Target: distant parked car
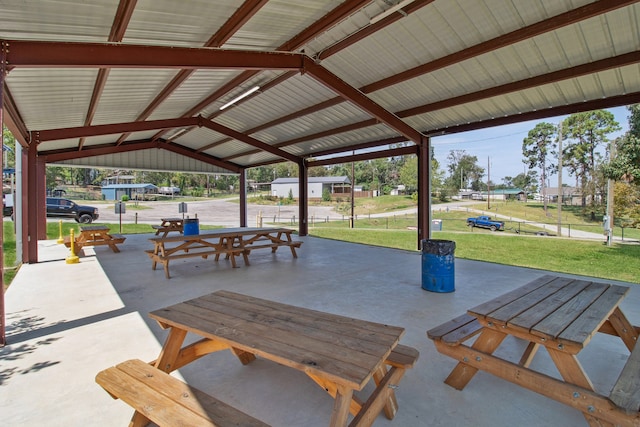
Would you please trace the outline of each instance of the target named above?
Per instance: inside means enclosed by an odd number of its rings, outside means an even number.
[[[79,205],[69,199],[48,197],[46,199],[47,217],[57,217],[74,218],[76,222],[88,224],[98,219],[99,216],[97,207]]]
[[[176,195],[180,194],[180,190],[181,191],[179,187],[169,186],[165,186],[167,187],[160,187],[158,190],[158,194],[167,195]]]
[[[487,228],[493,231],[504,231],[504,227],[505,225],[503,221],[492,220],[492,218],[488,216],[480,216],[476,217],[467,218],[467,225],[473,228],[474,227]]]

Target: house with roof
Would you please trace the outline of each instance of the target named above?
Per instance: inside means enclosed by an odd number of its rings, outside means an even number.
[[[311,199],[321,199],[326,188],[332,196],[337,195],[349,195],[351,190],[351,180],[346,176],[339,176],[335,177],[308,177],[307,196]],[[278,178],[271,182],[271,195],[281,198],[287,198],[291,192],[293,198],[299,198],[299,180],[296,176],[295,178]]]
[[[516,188],[510,188],[508,189],[498,189],[490,190],[488,194],[490,200],[501,201],[513,200],[522,201],[526,201],[527,197],[527,194],[524,190]],[[483,199],[487,198],[487,191],[482,192]]]
[[[152,184],[148,183],[135,184],[131,183],[127,183],[125,184],[114,184],[106,185],[101,188],[102,198],[105,200],[121,200],[123,195],[125,195],[132,199],[144,200],[147,195],[153,195],[158,193],[158,187]]]

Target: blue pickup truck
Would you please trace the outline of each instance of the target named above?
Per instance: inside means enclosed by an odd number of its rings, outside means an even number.
[[[504,227],[505,223],[501,221],[493,220],[488,216],[480,216],[474,217],[467,218],[467,225],[471,227],[477,227],[490,229],[492,231],[504,231]]]

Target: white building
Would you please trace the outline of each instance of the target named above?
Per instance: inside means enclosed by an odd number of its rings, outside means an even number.
[[[351,182],[347,176],[339,176],[337,177],[308,177],[308,183],[307,194],[308,198],[322,198],[324,189],[328,189],[331,195],[340,194],[349,194]],[[271,182],[271,194],[280,198],[288,198],[291,191],[293,198],[299,198],[299,181],[297,177],[295,178],[278,178]]]

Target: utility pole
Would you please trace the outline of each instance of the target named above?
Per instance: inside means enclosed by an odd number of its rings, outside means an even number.
[[[607,245],[610,246],[612,245],[613,232],[614,210],[614,186],[615,182],[611,179],[607,179],[607,221],[605,221],[606,226],[607,240]],[[616,152],[615,142],[610,140],[609,145],[609,164],[614,160]]]
[[[487,210],[490,210],[490,158],[489,155],[487,161],[488,161],[488,165],[487,172],[488,170],[487,187]]]
[[[563,164],[562,141],[562,120],[559,125],[558,136],[558,191],[557,214],[557,236],[562,237],[562,208],[564,193],[562,185],[563,171]]]
[[[354,204],[355,188],[354,190],[355,184],[355,175],[354,162],[351,162],[351,181],[352,179],[351,188],[351,209],[350,228],[355,228]],[[355,155],[355,151],[351,154]]]

